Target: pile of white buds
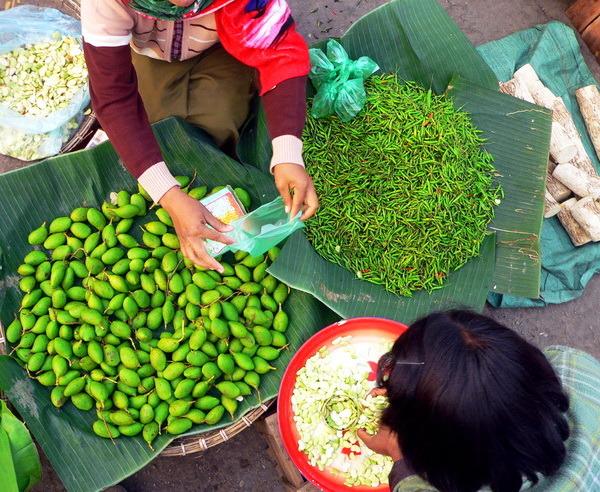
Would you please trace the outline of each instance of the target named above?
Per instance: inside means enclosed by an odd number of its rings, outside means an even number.
[[[41,159],[57,153],[62,145],[68,140],[73,131],[79,127],[77,118],[73,118],[65,125],[60,130],[61,136],[60,141],[57,142],[56,132],[36,134],[26,133],[15,129],[0,127],[0,154],[8,155],[25,161],[29,161]]]
[[[352,344],[352,337],[344,337],[333,341],[334,351],[324,346],[297,372],[295,385],[291,400],[295,425],[299,435],[298,450],[306,454],[310,465],[342,477],[346,485],[377,487],[387,482],[393,463],[391,458],[377,454],[364,445],[357,436],[358,429],[364,429],[372,435],[378,432],[380,416],[388,404],[386,396],[370,396],[373,385],[369,378],[372,369]],[[379,356],[389,350],[389,344],[371,348],[377,355],[367,360],[378,360]]]
[[[87,70],[80,41],[76,38],[55,33],[50,41],[28,45],[0,55],[0,102],[19,114],[26,116],[46,116],[69,105],[73,99],[87,82]]]

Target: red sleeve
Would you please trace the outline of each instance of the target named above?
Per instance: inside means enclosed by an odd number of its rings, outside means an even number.
[[[272,139],[284,135],[292,135],[300,138],[304,127],[306,114],[306,86],[310,65],[308,47],[302,36],[296,31],[289,7],[284,0],[262,0],[254,3],[260,10],[249,10],[246,5],[253,2],[235,1],[216,12],[217,29],[221,43],[229,53],[243,63],[257,69],[259,81],[259,92],[262,97],[268,129]]]
[[[261,96],[274,88],[283,81],[293,78],[307,76],[310,69],[308,47],[304,39],[296,30],[288,7],[284,0],[268,0],[260,11],[247,11],[246,6],[247,2],[241,1],[232,2],[216,12],[216,23],[220,41],[228,52],[243,63],[258,70],[260,86],[259,91]]]
[[[89,81],[92,106],[100,123],[128,171],[136,178],[151,166],[163,160],[158,144],[150,126],[137,86],[137,78],[131,59],[130,46],[106,47],[96,47],[84,42],[84,52],[89,74]]]

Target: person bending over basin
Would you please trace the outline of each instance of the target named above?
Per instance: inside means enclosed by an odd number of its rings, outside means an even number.
[[[495,492],[513,492],[529,489],[539,491],[600,491],[600,363],[590,355],[566,347],[554,346],[541,351],[510,329],[487,317],[467,311],[458,310],[432,314],[414,323],[395,343],[391,351],[380,359],[378,369],[378,386],[374,394],[387,394],[389,406],[383,413],[378,434],[371,436],[360,430],[359,436],[371,450],[393,457],[395,463],[390,476],[390,487],[394,492],[439,490],[443,492],[469,492],[483,489]]]

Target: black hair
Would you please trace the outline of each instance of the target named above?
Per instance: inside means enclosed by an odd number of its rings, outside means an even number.
[[[405,460],[411,469],[442,492],[474,492],[487,485],[495,492],[515,492],[521,489],[524,477],[536,484],[538,473],[548,476],[556,472],[564,460],[566,452],[564,442],[569,437],[569,427],[564,414],[569,408],[568,399],[554,370],[542,352],[510,329],[487,317],[469,311],[458,310],[432,314],[416,322],[397,339],[391,351],[380,359],[378,371],[378,383],[387,389],[390,405],[382,414],[382,422],[396,433]]]

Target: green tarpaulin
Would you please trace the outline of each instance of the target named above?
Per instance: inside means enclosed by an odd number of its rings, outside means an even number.
[[[509,80],[514,72],[523,65],[529,63],[533,66],[542,81],[553,93],[562,98],[573,116],[587,151],[595,167],[599,169],[600,164],[586,130],[575,96],[576,88],[597,83],[582,55],[576,35],[570,27],[558,22],[551,23],[516,33],[500,40],[491,42],[479,47],[479,52],[501,81]],[[494,306],[509,307],[529,307],[566,302],[580,296],[589,280],[600,268],[600,244],[589,244],[578,248],[574,247],[558,219],[555,217],[544,221],[542,233],[542,273],[539,299],[531,299],[509,295],[490,294],[489,300]]]

